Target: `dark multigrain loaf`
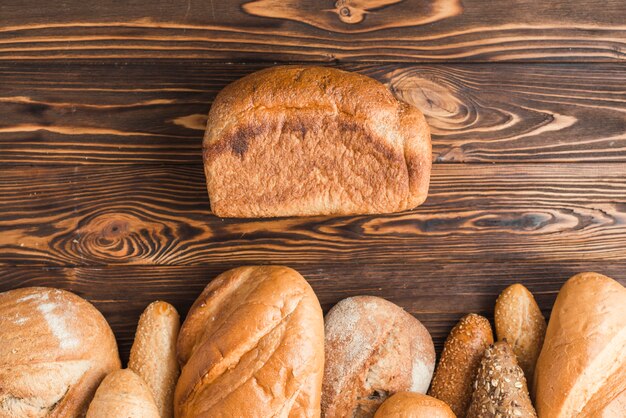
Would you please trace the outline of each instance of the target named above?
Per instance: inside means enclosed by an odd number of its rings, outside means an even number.
[[[406,210],[422,204],[427,195],[431,166],[431,148],[429,128],[421,111],[396,99],[383,84],[366,76],[330,68],[294,66],[269,68],[249,75],[229,85],[218,95],[210,111],[203,145],[206,178],[213,212],[222,217],[266,217],[300,215],[382,213]]]

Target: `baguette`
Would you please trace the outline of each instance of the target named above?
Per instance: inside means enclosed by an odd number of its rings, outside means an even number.
[[[99,386],[87,412],[86,418],[111,418],[115,417],[132,418],[159,418],[159,412],[153,398],[149,388],[142,378],[129,369],[124,369],[113,372],[106,377]]]
[[[524,372],[527,382],[532,382],[536,362],[542,346],[547,326],[544,318],[532,294],[522,284],[513,284],[505,289],[498,298],[495,305],[494,320],[498,340],[507,340],[516,356],[519,364]]]
[[[462,418],[466,415],[472,396],[472,386],[481,360],[486,349],[494,342],[491,326],[487,319],[477,314],[468,314],[457,323],[450,333],[445,342],[441,357],[435,372],[429,395],[441,400],[448,404],[457,417]]]
[[[176,357],[176,343],[180,326],[180,319],[175,307],[165,302],[157,301],[150,304],[144,311],[140,317],[133,345],[131,349],[128,367],[144,379],[150,389],[160,413],[161,418],[173,418],[173,398],[174,390],[179,373],[179,368]]]

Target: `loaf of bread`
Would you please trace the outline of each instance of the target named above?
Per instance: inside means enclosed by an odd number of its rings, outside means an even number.
[[[331,68],[296,66],[284,66],[266,69],[247,76],[225,87],[215,100],[209,114],[203,146],[206,178],[212,210],[219,217],[261,217],[382,213],[401,211],[416,207],[426,199],[431,167],[431,148],[429,128],[421,112],[412,106],[398,101],[383,84],[368,77]]]
[[[220,275],[208,285],[193,305],[181,328],[177,346],[178,358],[182,368],[175,394],[175,413],[177,418],[206,417],[318,417],[320,413],[320,397],[324,362],[323,335],[323,314],[315,294],[304,278],[291,268],[275,266],[235,268]]]
[[[538,417],[531,402],[526,380],[523,371],[518,365],[516,357],[507,341],[499,341],[486,350],[480,364],[474,385],[474,390],[466,418],[516,418],[520,417],[527,418]]]
[[[472,396],[474,382],[480,362],[486,349],[494,342],[491,326],[487,319],[477,314],[468,314],[461,319],[451,331],[445,342],[441,357],[436,369],[430,390],[428,394],[447,403],[458,418],[462,418],[466,415]]]
[[[176,345],[180,324],[180,319],[178,313],[174,307],[166,302],[157,301],[150,304],[141,315],[130,354],[128,368],[132,370],[145,381],[150,389],[155,402],[158,408],[161,418],[173,418],[173,400],[174,390],[179,374],[179,367],[176,356]]]
[[[430,334],[418,320],[398,306],[381,298],[369,296],[360,296],[342,300],[330,310],[325,319],[325,340],[326,362],[322,395],[322,412],[325,417],[352,417],[356,418],[373,417],[376,410],[387,397],[396,392],[405,391],[425,393],[429,387],[435,363],[435,350]]]
[[[85,300],[70,292],[51,288],[33,287],[0,293],[0,417],[75,417],[84,415],[91,399],[102,379],[110,372],[120,368],[120,361],[114,336],[107,322],[98,310]]]
[[[546,329],[546,321],[533,296],[527,288],[520,284],[513,284],[505,289],[499,296],[496,302],[494,314],[495,327],[498,340],[507,340],[517,357],[518,363],[523,370],[530,387],[533,378],[535,365],[541,349]]]
[[[124,369],[115,371],[106,376],[98,388],[94,397],[89,407],[86,418],[159,418],[159,412],[151,393],[150,389],[142,378],[132,371],[128,369]]]
[[[598,273],[581,273],[568,280],[561,289],[556,299],[548,325],[544,343],[536,365],[534,390],[537,410],[540,418],[599,417],[602,411],[626,390],[626,288],[616,281]]]
[[[423,394],[411,392],[399,392],[388,398],[377,410],[374,418],[456,418],[456,416],[445,402]]]

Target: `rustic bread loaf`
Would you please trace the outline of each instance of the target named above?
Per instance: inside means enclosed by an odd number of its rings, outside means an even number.
[[[161,418],[173,418],[173,400],[174,390],[179,374],[179,367],[176,356],[176,343],[180,326],[180,319],[178,313],[174,307],[166,302],[157,301],[150,304],[141,315],[130,354],[128,368],[132,370],[145,381],[150,389],[155,402],[158,408]]]
[[[323,338],[323,313],[313,290],[301,275],[288,267],[266,266],[237,268],[221,274],[208,285],[193,305],[181,328],[177,346],[178,358],[182,368],[175,394],[175,412],[177,418],[206,417],[318,417],[320,413],[320,396],[324,361]]]
[[[466,418],[527,418],[538,417],[531,402],[523,371],[518,365],[516,357],[507,341],[498,341],[486,350],[480,364],[474,385],[474,390]]]
[[[89,407],[86,418],[159,418],[159,412],[154,400],[150,389],[142,378],[128,368],[123,370],[117,370],[107,375],[98,388],[94,397]]]
[[[121,367],[114,335],[101,313],[88,302],[73,293],[52,288],[34,287],[0,293],[0,417],[74,417],[83,415],[101,380],[110,372]]]
[[[480,362],[486,349],[494,342],[491,326],[487,319],[477,314],[468,314],[457,323],[451,331],[445,342],[441,357],[436,369],[430,390],[428,394],[447,403],[458,418],[462,418],[466,415],[472,396],[474,382]]]
[[[266,69],[247,76],[229,85],[219,93],[210,110],[203,146],[206,178],[212,209],[216,215],[224,217],[263,217],[397,212],[416,207],[426,199],[431,167],[431,148],[429,128],[421,112],[412,106],[398,101],[383,84],[368,77],[331,68],[295,66],[285,66]]]
[[[531,387],[536,361],[541,349],[546,330],[546,321],[533,296],[527,288],[520,284],[513,284],[505,289],[499,296],[496,302],[494,314],[495,327],[498,340],[507,340],[517,357],[518,363],[523,370],[527,381]]]
[[[423,394],[411,392],[400,392],[393,395],[383,402],[376,412],[374,418],[456,418],[456,416],[445,402]]]
[[[426,329],[418,320],[398,306],[381,298],[369,296],[359,296],[342,300],[330,310],[325,319],[325,339],[326,361],[322,394],[322,412],[325,417],[373,417],[376,410],[387,397],[395,392],[406,391],[425,393],[431,380],[435,362],[435,351],[431,337]]]
[[[626,390],[626,288],[616,281],[598,273],[581,273],[569,279],[560,290],[553,308],[547,329],[544,343],[536,365],[534,387],[536,406],[540,418],[598,417],[604,408]]]

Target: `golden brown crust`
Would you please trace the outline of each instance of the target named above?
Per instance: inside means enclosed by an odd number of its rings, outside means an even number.
[[[88,302],[72,293],[57,289],[38,287],[13,290],[0,294],[0,393],[0,416],[41,417],[55,417],[78,416],[84,414],[91,398],[100,382],[108,373],[121,367],[114,336],[107,322],[97,309]]]
[[[524,371],[525,376],[530,386],[533,378],[535,365],[541,349],[545,335],[547,324],[533,296],[527,288],[520,284],[513,284],[505,289],[499,296],[496,302],[494,314],[495,327],[498,340],[506,339],[516,355],[520,366]]]
[[[456,418],[456,416],[446,403],[433,397],[422,394],[411,392],[400,392],[393,395],[384,402],[377,410],[374,418]]]
[[[543,346],[536,365],[534,380],[534,388],[537,411],[541,417],[561,418],[575,416],[593,416],[595,411],[600,411],[626,388],[626,294],[626,288],[616,281],[598,273],[581,273],[569,279],[561,289],[556,299],[548,325]]]
[[[398,306],[381,298],[369,296],[359,296],[341,300],[325,317],[325,339],[326,361],[322,394],[322,414],[327,417],[372,417],[379,406],[390,394],[400,391],[426,392],[432,376],[435,360],[435,352],[431,337],[426,329],[418,320]]]
[[[380,83],[368,77],[331,68],[289,66],[271,68],[254,73],[227,86],[217,97],[210,111],[203,147],[207,184],[213,212],[222,217],[263,217],[303,215],[382,213],[406,210],[421,204],[426,199],[431,167],[431,149],[429,128],[421,112],[411,106],[400,102]]]
[[[130,369],[124,369],[115,371],[106,376],[98,388],[87,412],[86,418],[111,418],[115,417],[132,418],[159,418],[159,413],[151,392],[145,381]]]
[[[239,267],[223,273],[209,284],[195,302],[181,328],[177,348],[178,358],[183,368],[175,391],[175,413],[178,418],[193,417],[259,417],[315,417],[320,415],[320,395],[324,360],[323,341],[323,317],[319,303],[313,291],[304,278],[293,269],[276,266]]]
[[[531,402],[524,375],[509,344],[505,341],[498,341],[486,350],[480,364],[474,385],[474,390],[466,418],[515,418],[520,417],[527,418],[538,417]]]
[[[140,317],[129,359],[128,368],[132,370],[146,382],[151,391],[162,418],[171,418],[173,414],[173,400],[174,390],[179,373],[179,367],[176,357],[176,343],[180,326],[180,319],[178,313],[174,307],[166,302],[157,301],[150,304],[144,311]]]
[[[465,417],[471,400],[474,382],[479,365],[485,351],[494,341],[491,326],[487,319],[477,314],[468,314],[461,319],[451,331],[445,342],[441,357],[437,367],[429,393],[432,396],[443,401],[451,407],[457,417],[461,418]]]

